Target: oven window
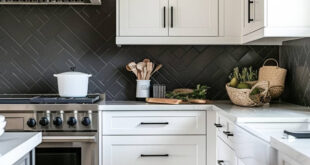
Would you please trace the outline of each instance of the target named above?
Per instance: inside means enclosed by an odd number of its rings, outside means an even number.
[[[36,148],[35,152],[36,160],[36,165],[81,165],[81,148]]]

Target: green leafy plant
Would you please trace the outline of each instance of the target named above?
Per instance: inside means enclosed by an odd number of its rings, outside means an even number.
[[[167,93],[166,96],[168,98],[180,99],[184,101],[188,101],[190,99],[206,99],[206,97],[207,91],[209,87],[205,85],[202,85],[198,84],[195,89],[192,90],[192,92],[173,92],[175,91],[169,92]]]

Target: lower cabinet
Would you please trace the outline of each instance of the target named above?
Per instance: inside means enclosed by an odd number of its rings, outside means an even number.
[[[287,155],[280,152],[279,151],[278,158],[278,165],[306,165],[304,164],[298,163],[298,162],[287,156]]]
[[[218,165],[237,165],[237,159],[234,152],[222,139],[218,137],[217,140],[217,161]]]
[[[103,136],[103,165],[206,165],[206,136]],[[233,163],[228,165],[234,165]]]
[[[16,162],[15,161],[14,165],[35,165],[32,159],[30,158],[33,157],[33,152],[32,151],[28,153]]]

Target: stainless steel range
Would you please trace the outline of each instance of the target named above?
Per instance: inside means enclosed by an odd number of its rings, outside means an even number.
[[[52,164],[63,165],[98,165],[99,156],[98,155],[99,150],[98,143],[98,103],[100,100],[104,100],[104,95],[91,95],[84,98],[62,98],[55,95],[0,95],[0,114],[5,116],[7,121],[6,132],[41,131],[43,136],[42,142],[35,150],[35,165],[48,165]]]

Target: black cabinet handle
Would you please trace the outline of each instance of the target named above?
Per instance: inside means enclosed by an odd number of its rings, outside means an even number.
[[[165,29],[166,27],[166,7],[164,7],[163,12],[164,17],[163,15],[164,19],[162,20],[164,20],[164,24],[163,25]]]
[[[223,162],[224,164],[224,161],[223,160],[219,160],[217,161],[218,165],[222,165]]]
[[[234,136],[234,134],[228,131],[223,131],[224,134],[228,136]]]
[[[215,125],[214,123],[215,127],[220,128],[224,127],[220,124],[215,123]]]
[[[141,122],[140,125],[167,125],[170,123],[168,122]]]
[[[173,20],[173,15],[174,11],[173,13],[173,7],[171,7],[171,27],[172,29],[174,25]]]
[[[142,154],[139,156],[144,157],[169,157],[169,154]]]
[[[248,0],[248,23],[252,22],[253,21],[255,20],[251,18],[251,4],[254,4],[254,1],[250,0]]]

